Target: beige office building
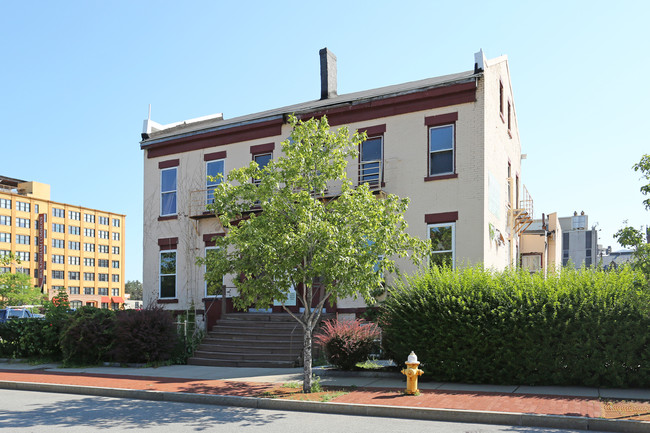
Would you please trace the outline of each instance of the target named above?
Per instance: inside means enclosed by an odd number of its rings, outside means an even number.
[[[208,324],[213,323],[220,295],[205,290],[204,271],[194,261],[211,247],[211,240],[220,230],[215,217],[205,214],[210,183],[206,177],[249,164],[253,159],[260,164],[281,155],[281,142],[291,134],[286,116],[293,114],[303,119],[326,115],[333,129],[344,125],[352,131],[366,131],[369,139],[361,145],[359,158],[348,165],[348,177],[367,183],[377,191],[411,198],[411,203],[406,215],[411,235],[435,239],[436,253],[458,266],[480,264],[490,268],[503,269],[518,262],[519,233],[532,219],[532,202],[521,181],[521,150],[516,112],[507,57],[486,60],[482,52],[477,53],[469,71],[338,96],[336,86],[336,57],[326,48],[321,53],[321,99],[226,120],[221,114],[164,125],[145,119],[141,144],[144,154],[144,254],[143,285],[145,304],[156,303],[173,310],[185,310],[193,305],[205,314]],[[365,306],[361,300],[343,299],[329,310],[347,315],[359,313]],[[226,278],[228,297],[236,294],[232,282]],[[405,264],[404,271],[415,271],[411,265]]]
[[[20,259],[20,263],[0,268],[0,272],[22,272],[31,276],[33,283],[51,298],[62,289],[66,289],[72,308],[87,305],[104,308],[119,309],[124,303],[124,245],[125,215],[50,201],[50,186],[39,182],[31,182],[0,176],[0,255],[13,253]]]

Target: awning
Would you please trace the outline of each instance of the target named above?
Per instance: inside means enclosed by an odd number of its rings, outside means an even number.
[[[124,301],[122,297],[113,296],[112,299],[111,297],[113,303],[124,303]]]
[[[101,299],[101,303],[107,303],[107,304],[111,302],[111,298],[107,296],[102,296]]]

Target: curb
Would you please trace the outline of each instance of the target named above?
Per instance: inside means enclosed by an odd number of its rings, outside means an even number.
[[[547,415],[426,408],[418,408],[398,406],[366,405],[329,402],[319,402],[218,395],[108,388],[74,385],[48,384],[25,382],[0,381],[0,389],[47,392],[135,399],[155,401],[161,401],[241,407],[271,410],[282,410],[347,415],[385,417],[436,421],[493,424],[530,427],[538,427],[562,429],[593,430],[626,433],[647,433],[650,429],[650,422],[627,420],[620,420],[554,415]]]

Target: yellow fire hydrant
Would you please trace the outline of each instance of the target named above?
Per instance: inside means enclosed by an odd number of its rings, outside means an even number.
[[[413,351],[412,351],[405,362],[407,368],[402,370],[401,373],[407,376],[407,388],[405,393],[412,395],[420,393],[417,386],[418,381],[418,377],[424,373],[421,369],[418,368],[420,362],[418,362],[417,357]]]

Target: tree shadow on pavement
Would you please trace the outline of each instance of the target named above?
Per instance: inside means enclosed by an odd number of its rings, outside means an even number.
[[[61,403],[61,396],[57,394],[39,394],[39,399],[14,411],[0,410],[0,430],[10,431],[21,428],[34,428],[44,431],[49,427],[80,427],[87,426],[96,429],[119,427],[124,430],[131,429],[137,430],[153,428],[172,423],[179,423],[199,431],[207,430],[219,425],[236,424],[243,426],[262,426],[286,417],[282,414],[261,413],[256,409],[169,402],[148,401],[102,397],[73,396],[68,394]],[[29,391],[12,391],[16,392],[31,392]],[[40,398],[45,395],[50,397]]]

